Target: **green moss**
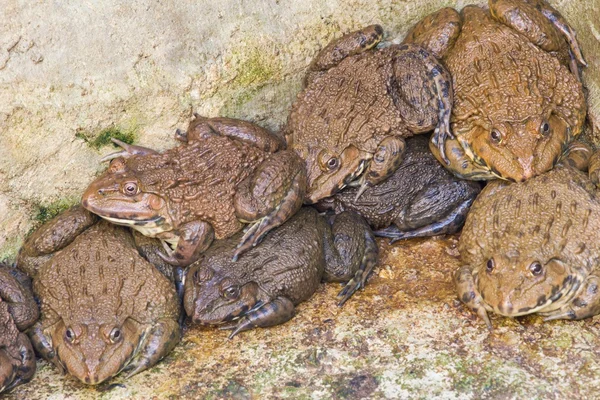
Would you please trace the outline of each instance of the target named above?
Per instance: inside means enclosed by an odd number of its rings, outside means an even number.
[[[249,53],[236,57],[234,54],[234,58],[237,62],[237,65],[235,82],[241,86],[246,87],[251,85],[256,86],[262,85],[270,80],[280,68],[273,57],[269,57],[267,53],[256,48],[254,48]]]
[[[46,204],[36,204],[37,211],[33,218],[39,226],[42,224],[53,218],[73,205],[77,203],[77,200],[70,198],[72,199],[62,199]]]
[[[115,127],[110,127],[101,131],[97,134],[88,134],[82,131],[77,132],[75,136],[80,139],[84,140],[89,146],[97,150],[111,143],[111,138],[115,138],[131,145],[136,139],[135,131],[131,130],[125,130]]]

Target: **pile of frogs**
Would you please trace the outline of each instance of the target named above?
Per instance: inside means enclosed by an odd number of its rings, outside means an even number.
[[[340,307],[366,284],[378,261],[377,236],[397,240],[461,232],[459,247],[462,265],[454,276],[458,298],[491,326],[488,311],[510,317],[538,312],[550,319],[581,319],[600,313],[599,237],[600,205],[596,192],[600,177],[600,157],[581,139],[587,108],[579,73],[585,63],[572,29],[558,12],[541,0],[490,0],[489,9],[468,5],[460,13],[450,8],[440,9],[415,25],[400,44],[377,47],[384,35],[378,24],[347,34],[326,46],[310,64],[304,87],[292,107],[286,126],[278,135],[247,121],[194,115],[187,130],[174,133],[179,145],[163,152],[114,140],[122,149],[104,158],[111,164],[84,192],[80,203],[40,227],[25,242],[14,265],[0,266],[0,392],[30,380],[35,371],[35,353],[86,384],[99,384],[121,373],[131,376],[158,363],[181,340],[184,323],[212,325],[231,331],[230,338],[244,331],[283,323],[293,318],[296,305],[310,298],[322,280],[345,283],[337,298]]]

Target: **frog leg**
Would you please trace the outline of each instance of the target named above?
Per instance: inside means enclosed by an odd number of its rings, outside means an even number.
[[[127,366],[122,370],[128,378],[154,365],[165,356],[172,351],[181,338],[181,329],[179,324],[176,320],[168,319],[160,319],[153,326],[144,333],[144,337],[141,342],[137,350],[137,354]]]
[[[54,364],[62,374],[66,373],[66,369],[53,347],[52,342],[52,338],[44,333],[44,330],[40,320],[31,327],[27,332],[28,335],[35,350],[40,356]]]
[[[379,25],[371,25],[362,29],[351,32],[337,39],[332,41],[318,53],[309,66],[307,75],[305,79],[305,86],[309,84],[313,80],[323,72],[339,64],[343,59],[369,50],[375,47],[383,38],[383,28]]]
[[[365,172],[361,176],[358,182],[360,186],[354,201],[357,201],[360,197],[369,187],[377,184],[387,179],[398,169],[404,158],[404,153],[406,146],[404,139],[394,136],[390,136],[383,139],[379,145]]]
[[[5,390],[8,390],[20,384],[30,381],[36,370],[36,358],[31,343],[25,333],[20,333],[17,337],[17,342],[18,354],[20,357],[20,364],[17,371],[16,378]]]
[[[116,158],[121,157],[127,158],[133,155],[145,155],[158,154],[160,153],[152,149],[140,146],[128,144],[120,140],[115,138],[111,138],[111,141],[115,144],[121,147],[123,150],[117,152],[111,153],[101,158],[101,162],[109,161]]]
[[[326,262],[324,280],[336,282],[347,282],[337,296],[340,307],[359,289],[364,287],[378,260],[378,247],[370,227],[361,216],[353,212],[346,211],[334,216],[331,230],[331,234],[327,234],[324,241],[325,258]]]
[[[39,318],[39,310],[31,292],[27,290],[12,276],[7,268],[0,268],[0,300],[6,303],[9,312],[18,329],[22,331],[33,324]]]
[[[194,112],[194,118],[191,122],[187,132],[179,129],[176,132],[175,138],[186,143],[205,139],[216,135],[228,137],[250,144],[264,151],[272,153],[286,148],[285,140],[281,137],[256,124],[246,121],[235,119],[222,117],[210,118],[203,117]]]
[[[583,66],[587,66],[576,38],[576,32],[570,26],[561,14],[544,0],[489,0],[489,6],[492,16],[499,21],[517,31],[526,37],[537,46],[546,51],[558,51],[562,46],[560,33],[570,46],[569,55],[577,62],[571,68],[574,75],[579,77],[577,63]]]
[[[435,143],[432,136],[432,139],[429,144],[430,149],[437,160],[456,176],[462,179],[471,180],[488,180],[497,178],[494,174],[490,172],[490,168],[479,164],[472,160],[466,153],[460,143],[457,139],[448,139],[445,143],[445,154],[449,163],[446,163],[441,154],[437,143]]]
[[[571,142],[566,150],[563,155],[561,162],[569,165],[581,171],[587,171],[590,163],[590,160],[594,151],[593,146],[585,142],[578,140],[576,140]]]
[[[234,254],[234,261],[243,253],[258,244],[264,235],[269,231],[285,222],[301,208],[306,191],[306,177],[305,164],[294,152],[286,150],[273,154],[259,166],[253,174],[245,179],[238,187],[234,199],[234,205],[238,220],[252,223],[242,238]]]
[[[174,235],[178,237],[176,249],[167,255],[157,250],[158,256],[168,263],[175,266],[184,267],[196,261],[204,251],[206,251],[214,239],[214,231],[211,225],[207,222],[197,220],[186,223],[180,226],[174,231]],[[167,245],[164,249],[168,249]]]
[[[241,332],[258,327],[264,328],[281,324],[290,320],[295,315],[295,307],[292,301],[285,297],[278,297],[273,300],[256,309],[255,308],[239,319],[237,323],[220,327],[221,330],[233,330],[228,338],[231,339],[236,335]]]
[[[403,40],[402,44],[412,43],[428,50],[438,59],[442,59],[453,46],[461,31],[462,23],[460,14],[454,9],[450,7],[446,7],[426,16],[411,28]]]
[[[585,280],[578,290],[576,295],[573,300],[572,300],[562,308],[546,313],[540,313],[540,315],[545,316],[544,321],[547,321],[559,319],[567,319],[576,320],[591,317],[600,313],[600,277],[594,275],[590,275]]]
[[[395,225],[373,232],[377,236],[391,238],[390,244],[399,240],[420,237],[432,236],[446,234],[452,234],[458,232],[464,224],[465,220],[475,196],[462,201],[458,206],[451,205],[452,208],[439,209],[439,207],[431,203],[431,198],[426,206],[432,206],[420,210],[412,209],[412,205],[405,213],[404,216],[399,218]],[[429,188],[424,191],[424,195],[435,193],[437,188]],[[412,221],[414,228],[400,229],[398,225],[403,226],[410,225]],[[426,211],[433,210],[430,218]],[[428,224],[416,227],[415,225],[424,223]],[[439,200],[445,200],[438,195]]]
[[[596,185],[596,188],[600,188],[600,151],[595,151],[590,157],[589,161],[588,170],[588,174],[590,179],[592,183]]]
[[[476,289],[472,273],[472,267],[466,265],[459,268],[454,275],[454,281],[458,296],[458,298],[481,318],[486,324],[489,330],[491,330],[492,326],[484,305],[483,299]]]
[[[76,237],[92,225],[98,220],[97,216],[86,210],[81,205],[76,205],[47,222],[35,231],[25,242],[19,252],[17,259],[17,266],[31,277],[35,277],[40,266],[50,258],[52,253],[65,247],[71,243]]]

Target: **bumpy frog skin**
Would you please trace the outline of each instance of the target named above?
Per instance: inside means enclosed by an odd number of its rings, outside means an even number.
[[[195,323],[214,325],[227,324],[222,329],[233,329],[230,338],[240,332],[257,327],[266,327],[284,323],[293,317],[295,305],[308,299],[316,290],[322,278],[329,281],[348,282],[338,296],[341,306],[358,289],[363,287],[377,260],[377,246],[368,225],[361,217],[353,213],[344,213],[335,217],[332,226],[312,208],[303,208],[286,223],[272,232],[261,245],[240,257],[236,263],[231,263],[231,254],[235,249],[236,237],[216,242],[203,256],[201,260],[190,266],[186,277],[184,303],[186,312]]]
[[[80,207],[75,207],[39,228],[26,242],[19,255],[18,265],[33,273],[34,291],[41,305],[41,318],[28,332],[36,351],[63,371],[67,372],[86,384],[96,385],[122,372],[130,376],[151,367],[172,350],[181,337],[179,322],[181,313],[179,300],[174,285],[139,253],[129,230],[103,221],[96,223],[90,213]]]
[[[0,263],[0,393],[11,389],[18,385],[28,382],[34,375],[36,368],[35,355],[29,339],[23,331],[33,324],[39,316],[39,310],[25,276],[7,264]]]
[[[468,179],[485,180],[499,178],[519,182],[548,171],[560,159],[567,144],[582,132],[586,109],[584,95],[579,77],[578,64],[585,65],[573,31],[559,13],[542,0],[489,0],[489,11],[476,6],[467,6],[459,13],[450,8],[440,10],[421,21],[408,33],[404,42],[422,45],[443,60],[453,78],[454,102],[451,118],[451,133],[443,144],[435,136],[432,140],[431,149],[438,159],[458,176]]]
[[[393,175],[385,181],[369,188],[357,199],[359,188],[348,188],[321,202],[320,206],[333,208],[337,213],[344,211],[353,211],[362,215],[375,231],[375,235],[389,237],[393,241],[418,237],[455,233],[461,229],[471,204],[481,189],[480,183],[458,179],[438,162],[431,153],[428,146],[428,137],[421,135],[406,140],[406,148],[403,161]]]
[[[581,319],[600,313],[600,264],[600,203],[597,189],[593,182],[598,182],[600,158],[595,154],[590,165],[591,181],[584,173],[569,166],[560,165],[551,171],[522,183],[509,184],[499,181],[488,184],[474,203],[468,216],[459,243],[459,248],[463,265],[454,275],[459,298],[491,326],[487,311],[511,317],[534,313],[546,316],[546,320],[559,319]]]
[[[359,186],[363,190],[388,178],[395,171],[402,160],[404,149],[404,138],[415,134],[434,130],[440,144],[449,133],[449,120],[452,104],[451,78],[441,63],[421,47],[414,45],[392,45],[382,49],[372,50],[382,40],[383,30],[376,24],[350,33],[331,43],[320,52],[309,67],[306,88],[301,92],[292,108],[285,130],[287,143],[306,163],[308,183],[305,203],[314,203],[335,193],[346,186]]]
[[[268,231],[284,222],[301,207],[306,185],[306,175],[302,162],[293,152],[283,150],[285,145],[282,139],[251,123],[225,118],[208,119],[196,115],[186,132],[178,130],[176,138],[185,144],[159,154],[153,150],[116,141],[125,149],[108,157],[113,159],[106,172],[89,185],[82,199],[82,205],[89,210],[114,223],[129,226],[145,235],[162,239],[174,247],[173,251],[165,245],[169,254],[163,258],[174,265],[186,266],[196,260],[208,247],[214,238],[221,239],[229,237],[241,230],[246,222],[252,224],[241,239],[234,258],[257,244]]]

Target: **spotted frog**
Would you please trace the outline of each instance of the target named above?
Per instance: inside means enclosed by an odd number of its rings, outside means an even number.
[[[116,140],[124,149],[109,156],[112,160],[106,172],[90,184],[82,198],[82,205],[89,210],[114,223],[131,227],[145,235],[161,239],[173,247],[165,247],[168,253],[162,257],[173,265],[187,266],[197,259],[209,246],[214,238],[221,239],[229,237],[241,230],[247,222],[251,226],[240,239],[234,258],[256,245],[268,231],[284,222],[300,208],[305,191],[306,179],[302,161],[292,152],[285,150],[285,141],[260,127],[248,122],[226,118],[206,118],[196,115],[185,132],[178,129],[176,138],[184,144],[161,153],[144,147],[129,145]]]
[[[331,222],[320,216],[315,209],[307,207],[302,209],[286,223],[276,229],[257,247],[240,257],[236,264],[231,262],[231,255],[235,249],[238,237],[215,242],[202,258],[189,268],[185,284],[184,304],[186,312],[195,323],[217,325],[232,330],[230,338],[243,331],[259,327],[266,327],[284,323],[293,317],[296,305],[308,299],[316,290],[321,280],[348,282],[338,296],[340,306],[358,289],[364,286],[369,275],[376,263],[378,250],[370,229],[366,223],[359,215],[348,212],[336,215]]]
[[[454,93],[454,105],[451,117],[451,134],[443,138],[436,136],[432,138],[431,149],[438,159],[458,176],[468,179],[487,180],[497,178],[519,182],[548,171],[559,161],[569,143],[581,134],[586,113],[586,105],[582,85],[579,78],[579,66],[586,65],[576,39],[574,31],[560,14],[543,0],[489,0],[489,9],[468,5],[459,13],[451,8],[444,8],[426,17],[408,32],[404,42],[421,45],[443,60],[451,74]]]

